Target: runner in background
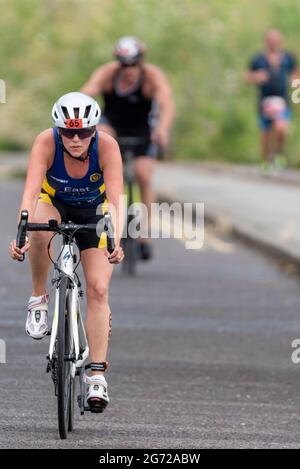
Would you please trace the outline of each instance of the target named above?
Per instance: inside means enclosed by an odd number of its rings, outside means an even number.
[[[285,145],[291,117],[290,98],[290,91],[289,86],[292,80],[299,76],[297,68],[297,64],[295,56],[283,49],[283,38],[281,32],[275,29],[269,29],[265,35],[265,50],[256,54],[252,59],[249,66],[249,70],[247,74],[247,80],[258,87],[259,95],[258,115],[261,132],[261,145],[262,161],[261,166],[263,170],[268,170],[273,168],[282,169],[286,167],[287,161],[284,155]]]

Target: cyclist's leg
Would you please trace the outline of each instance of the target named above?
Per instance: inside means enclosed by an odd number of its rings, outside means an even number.
[[[33,291],[32,296],[37,296],[44,295],[46,287],[50,264],[47,250],[47,246],[52,234],[51,232],[32,232],[31,237],[31,246],[29,252],[29,257],[31,268],[33,287]],[[47,222],[51,219],[55,219],[59,222],[61,221],[61,217],[58,211],[51,203],[50,198],[48,202],[39,200],[33,217],[32,222],[42,223]]]
[[[111,314],[108,301],[108,296],[109,286],[113,270],[113,266],[108,262],[103,249],[95,248],[81,250],[81,259],[86,281],[87,307],[86,330],[90,353],[91,362],[98,363],[106,361],[109,335],[110,335],[110,316]],[[97,371],[91,374],[103,374]]]

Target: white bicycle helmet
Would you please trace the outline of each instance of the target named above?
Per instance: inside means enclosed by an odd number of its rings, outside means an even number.
[[[62,128],[70,128],[74,127],[81,128],[88,128],[98,125],[101,114],[100,108],[97,102],[92,97],[80,92],[70,92],[59,98],[52,108],[52,117],[54,121],[54,126]],[[73,124],[76,120],[76,125]]]
[[[143,56],[145,52],[145,46],[142,41],[130,36],[127,36],[120,39],[115,46],[114,51],[114,55],[116,59],[120,62],[125,65],[133,65],[139,61]]]

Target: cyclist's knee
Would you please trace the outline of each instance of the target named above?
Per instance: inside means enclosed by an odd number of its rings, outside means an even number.
[[[147,157],[140,157],[136,159],[135,164],[135,177],[138,183],[141,185],[145,186],[150,185],[153,177],[154,165],[154,161]]]
[[[145,188],[151,185],[152,179],[151,175],[145,171],[140,171],[136,173],[136,180],[139,185],[144,188]]]
[[[107,283],[97,281],[87,285],[87,298],[88,300],[97,301],[100,303],[104,303],[108,302],[108,291],[109,289]]]

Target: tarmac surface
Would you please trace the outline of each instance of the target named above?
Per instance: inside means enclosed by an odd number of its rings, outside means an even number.
[[[266,250],[288,258],[300,264],[300,172],[296,170],[289,170],[278,172],[264,173],[255,167],[244,167],[226,164],[206,164],[162,163],[156,173],[156,187],[161,199],[167,199],[184,203],[204,203],[206,217],[254,244],[262,247]]]
[[[300,294],[299,277],[293,273],[293,265],[283,270],[271,259],[206,226],[204,247],[198,251],[185,249],[183,244],[174,239],[154,241],[155,255],[153,261],[138,266],[138,275],[135,280],[124,278],[116,268],[111,289],[111,307],[113,314],[113,329],[109,354],[110,368],[107,374],[111,402],[103,415],[75,414],[75,431],[63,442],[58,437],[55,399],[51,379],[46,373],[46,357],[49,339],[36,343],[25,334],[26,305],[31,288],[28,261],[21,263],[14,262],[8,257],[7,248],[16,231],[16,218],[23,182],[1,181],[0,186],[1,241],[0,258],[0,339],[5,340],[7,348],[7,364],[0,364],[1,405],[0,410],[0,448],[7,448],[158,448],[298,448],[300,419],[300,366],[292,363],[292,341],[300,337]]]

